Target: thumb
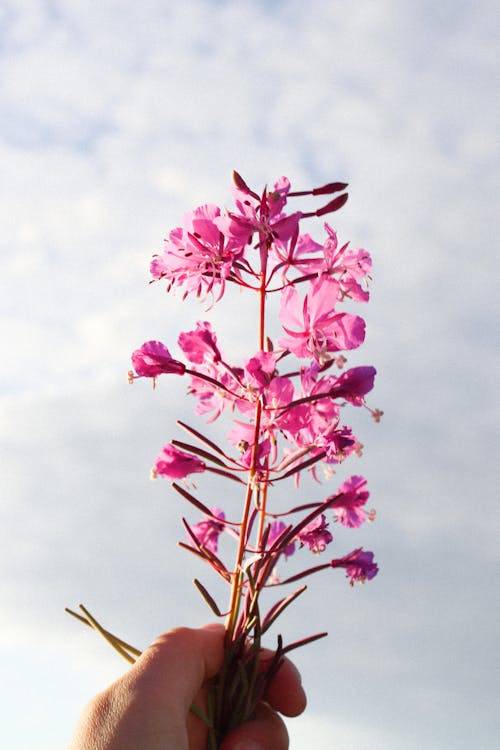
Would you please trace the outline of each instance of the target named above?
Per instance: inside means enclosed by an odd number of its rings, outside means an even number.
[[[198,629],[182,628],[175,628],[158,637],[143,653],[129,673],[135,687],[140,689],[140,693],[149,705],[158,703],[164,707],[180,710],[183,714],[187,712],[203,685],[220,671],[223,662],[224,630],[223,625],[208,625]]]

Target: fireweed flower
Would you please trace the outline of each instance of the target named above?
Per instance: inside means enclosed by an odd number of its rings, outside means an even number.
[[[220,215],[220,209],[212,204],[206,204],[185,215],[183,227],[177,228],[170,233],[162,254],[153,259],[150,268],[152,277],[156,280],[163,279],[168,281],[168,290],[176,286],[185,288],[185,294],[193,293],[198,297],[211,293],[214,287],[219,287],[218,300],[223,295],[225,282],[231,273],[237,273],[234,268],[234,262],[239,255],[226,246],[224,236],[217,227],[216,220]]]
[[[137,375],[130,373],[130,378],[141,377],[148,377],[155,378],[161,374],[170,374],[170,373],[182,375],[185,371],[185,365],[182,363],[172,358],[169,351],[165,345],[158,341],[149,341],[144,344],[138,349],[134,351],[131,358],[133,366]]]
[[[363,280],[366,284],[368,275],[371,269],[371,258],[365,249],[350,249],[348,243],[339,248],[337,233],[325,222],[325,229],[329,235],[323,247],[324,262],[323,267],[324,271],[338,278],[339,284],[340,298],[346,297],[361,302],[367,302],[369,298],[369,291],[361,285]]]
[[[154,463],[152,474],[153,478],[161,476],[171,479],[175,479],[184,478],[190,474],[204,472],[206,469],[206,464],[195,456],[180,450],[170,443],[162,448]]]
[[[338,378],[325,378],[325,385],[330,387],[329,394],[333,398],[338,398],[342,397],[355,406],[359,406],[363,404],[365,395],[372,390],[376,371],[374,367],[356,367],[345,371]]]
[[[339,487],[337,497],[330,506],[333,510],[337,520],[345,526],[353,528],[358,527],[364,522],[368,515],[363,507],[366,503],[369,497],[369,493],[366,487],[367,483],[365,478],[361,476],[352,476]]]
[[[283,532],[286,528],[286,524],[281,521],[273,521],[270,526],[270,531],[268,537],[268,547],[271,547],[273,543]],[[285,557],[289,557],[294,554],[295,550],[295,543],[293,540],[281,549]]]
[[[286,176],[257,193],[235,172],[233,189],[234,207],[225,211],[209,202],[185,214],[183,222],[169,233],[162,251],[149,266],[154,280],[164,280],[168,292],[180,290],[184,296],[221,302],[229,285],[238,286],[242,297],[256,294],[256,336],[241,363],[226,357],[210,322],[198,321],[194,329],[180,332],[178,343],[187,364],[173,358],[164,343],[150,340],[133,352],[130,379],[172,374],[189,376],[188,394],[195,400],[194,412],[210,423],[220,417],[233,423],[226,435],[226,448],[192,425],[177,422],[192,442],[174,440],[163,447],[154,462],[152,475],[174,480],[172,486],[203,518],[193,525],[183,520],[190,539],[179,543],[229,585],[229,606],[220,606],[200,581],[194,583],[213,613],[226,617],[225,657],[220,679],[215,678],[209,688],[207,750],[218,750],[228,732],[251,716],[287,651],[327,634],[320,633],[285,646],[279,635],[277,649],[264,670],[258,668],[263,638],[278,617],[304,591],[305,585],[277,600],[265,614],[260,596],[266,588],[289,585],[320,571],[343,568],[350,583],[370,580],[379,572],[372,553],[360,547],[346,555],[298,571],[282,582],[276,574],[276,565],[293,555],[292,566],[335,543],[327,521],[354,529],[375,516],[364,509],[369,495],[364,477],[355,475],[344,481],[336,492],[317,502],[290,501],[289,511],[273,507],[274,489],[291,480],[297,485],[304,470],[319,482],[318,467],[332,476],[335,465],[359,451],[360,442],[342,416],[353,407],[365,407],[377,421],[383,413],[365,404],[376,374],[372,365],[347,368],[345,353],[363,344],[366,326],[362,317],[342,309],[343,303],[367,302],[372,259],[366,251],[340,242],[336,231],[326,222],[322,238],[314,238],[302,229],[310,216],[320,217],[339,210],[347,200],[346,183],[336,181],[311,190],[293,191]],[[231,488],[217,493],[218,502],[227,499],[225,510],[206,501],[202,491],[182,480],[192,474],[208,472]],[[289,210],[290,205],[304,194],[327,201],[314,211]],[[219,557],[219,536],[224,531],[234,546],[234,557],[228,562]],[[276,294],[279,312],[273,321],[268,300]],[[228,314],[247,315],[240,303]]]
[[[332,560],[330,566],[333,568],[341,567],[345,569],[351,585],[358,581],[363,583],[367,580],[371,580],[378,572],[378,566],[374,561],[374,553],[359,548],[341,558]]]
[[[313,358],[321,364],[330,359],[330,354],[337,351],[354,349],[362,344],[365,334],[365,325],[363,319],[351,313],[336,313],[334,307],[339,288],[338,281],[328,276],[323,276],[310,283],[309,290],[302,304],[298,293],[294,286],[289,286],[284,289],[281,296],[280,319],[287,336],[279,338],[278,344],[301,358]],[[300,329],[295,331],[289,326]]]
[[[254,233],[259,233],[259,243],[264,243],[268,240],[281,246],[289,240],[297,229],[301,216],[300,211],[288,216],[282,213],[290,187],[289,179],[283,177],[274,185],[274,190],[269,193],[265,191],[262,198],[251,192],[241,178],[233,190],[237,210],[218,217],[213,221],[227,239],[228,245],[231,249],[239,250],[252,243]]]
[[[324,551],[326,547],[333,539],[332,535],[328,530],[328,524],[325,515],[323,515],[317,517],[303,528],[298,534],[298,538],[302,546],[308,546],[311,551],[317,553]]]
[[[207,520],[201,521],[190,528],[200,545],[215,553],[218,551],[218,541],[220,534],[224,529],[225,512],[217,506],[213,506],[211,509],[212,514],[218,517],[223,522],[217,521],[211,517],[207,517]]]
[[[206,321],[202,322],[198,321],[195,331],[183,332],[179,335],[178,342],[180,347],[183,351],[189,361],[195,364],[202,364],[204,361],[218,363],[221,359],[221,354],[218,348],[215,334],[212,330],[210,323]]]
[[[195,396],[198,401],[194,411],[200,415],[210,415],[206,422],[213,422],[226,410],[232,411],[239,396],[241,369],[234,368],[230,370],[221,363],[211,362],[205,362],[195,368],[199,375],[192,375],[188,393]],[[206,380],[203,376],[207,376],[212,379],[212,382]]]

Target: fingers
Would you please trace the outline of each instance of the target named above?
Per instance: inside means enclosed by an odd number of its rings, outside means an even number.
[[[155,750],[162,748],[203,748],[206,743],[206,726],[190,709],[193,702],[202,710],[206,710],[206,683],[221,670],[224,653],[224,627],[220,625],[209,625],[198,629],[180,628],[169,631],[155,640],[126,674],[93,700],[84,714],[71,748],[75,750],[96,750],[101,747],[110,750],[135,750],[139,747]],[[306,701],[298,669],[286,658],[271,682],[264,697],[251,719],[235,729],[224,741],[221,750],[286,750],[288,746],[288,733],[278,711],[288,716],[297,715],[304,709]],[[272,652],[263,651],[260,668],[264,668]]]
[[[302,687],[300,674],[298,670],[290,660],[285,658],[282,665],[266,690],[265,699],[273,708],[286,716],[292,717],[298,715],[303,712],[306,706],[306,695]]]
[[[189,709],[195,697],[199,698],[201,686],[221,669],[223,658],[224,630],[222,626],[209,627],[194,630],[186,628],[173,629],[158,638],[143,653],[129,671],[92,701],[83,717],[72,745],[72,750],[135,750],[139,747],[149,750],[158,750],[168,748],[183,750],[193,747],[203,747],[206,730],[200,720],[190,713]],[[188,737],[192,734],[198,744],[192,745]],[[189,727],[185,720],[190,715]]]
[[[289,739],[286,727],[280,716],[268,704],[260,703],[252,719],[237,727],[223,740],[220,750],[287,750],[289,746]]]
[[[203,685],[221,669],[223,656],[224,627],[216,624],[197,629],[178,628],[161,635],[144,653],[132,670],[135,682],[140,679],[141,670],[147,675],[148,692],[157,694],[160,701],[172,705],[172,700],[176,702],[177,708],[182,711],[187,711]],[[306,707],[306,696],[301,684],[300,672],[289,659],[285,658],[280,668],[268,687],[264,699],[276,710],[286,716],[298,716]],[[261,667],[265,667],[266,662],[272,655],[272,651],[264,650],[261,659]]]

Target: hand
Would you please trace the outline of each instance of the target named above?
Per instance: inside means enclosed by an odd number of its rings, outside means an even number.
[[[198,629],[181,628],[172,630],[159,637],[142,655],[127,673],[90,702],[83,714],[74,738],[67,750],[205,750],[207,738],[206,726],[189,708],[194,703],[204,708],[205,684],[222,668],[224,629],[221,625],[209,625]],[[286,659],[270,685],[264,701],[259,704],[252,719],[234,729],[223,741],[221,750],[287,750],[289,745],[286,727],[278,712],[288,716],[296,716],[304,710],[306,702],[298,671],[290,661]]]

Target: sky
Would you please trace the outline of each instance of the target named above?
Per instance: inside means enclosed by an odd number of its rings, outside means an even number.
[[[186,211],[208,201],[228,206],[233,168],[257,189],[285,174],[299,190],[336,180],[350,182],[350,200],[332,222],[342,238],[371,251],[374,263],[370,305],[361,311],[367,321],[367,340],[351,362],[376,365],[378,376],[370,404],[385,411],[380,425],[365,412],[351,415],[365,455],[346,464],[345,472],[366,475],[378,520],[341,542],[374,550],[381,572],[371,583],[351,589],[343,577],[317,577],[282,627],[286,638],[301,637],[305,622],[329,631],[329,638],[295,653],[310,701],[305,716],[288,721],[292,748],[351,750],[494,750],[498,745],[499,492],[498,295],[495,283],[499,198],[498,7],[493,1],[326,0],[265,2],[147,1],[3,0],[0,6],[0,205],[1,338],[4,355],[0,376],[1,501],[0,506],[0,625],[2,736],[8,750],[53,750],[66,746],[84,702],[123,672],[126,664],[101,640],[63,612],[82,601],[106,627],[142,649],[161,631],[180,624],[196,626],[212,618],[190,582],[201,571],[177,546],[184,510],[165,482],[149,482],[149,470],[159,448],[176,434],[175,419],[194,419],[181,378],[152,391],[144,382],[127,385],[130,352],[150,338],[175,344],[178,333],[208,315],[203,305],[186,303],[149,283],[149,260]],[[213,310],[218,335],[237,356],[243,356],[252,315]]]

